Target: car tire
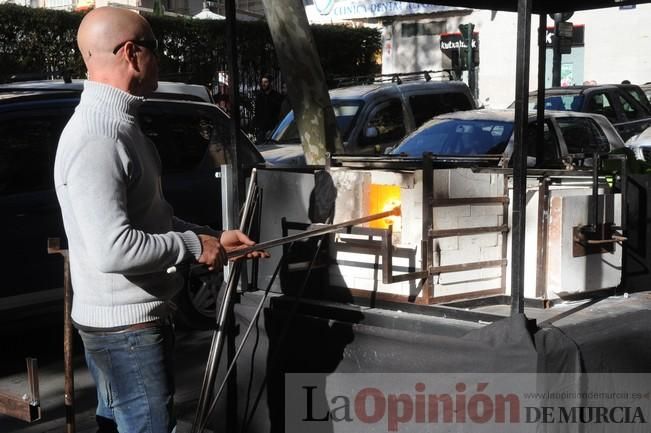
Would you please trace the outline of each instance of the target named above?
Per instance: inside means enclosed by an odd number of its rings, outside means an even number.
[[[176,295],[174,299],[177,309],[175,316],[175,321],[177,326],[182,329],[199,330],[216,329],[216,323],[217,309],[221,302],[221,291],[224,284],[223,276],[223,272],[210,272],[202,267],[195,267],[188,272],[183,289]]]

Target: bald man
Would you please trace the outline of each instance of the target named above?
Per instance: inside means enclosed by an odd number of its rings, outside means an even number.
[[[219,271],[226,262],[226,252],[255,244],[240,231],[219,232],[174,218],[171,207],[162,196],[160,160],[154,146],[139,129],[136,114],[145,97],[157,88],[158,74],[157,42],[148,23],[142,16],[124,9],[105,7],[92,10],[82,21],[78,31],[78,44],[88,71],[80,102],[60,138],[55,162],[54,179],[68,241],[74,294],[72,319],[83,340],[88,365],[97,387],[99,432],[136,432],[167,433],[175,431],[176,422],[173,411],[173,373],[172,369],[173,331],[169,319],[171,298],[183,285],[182,277],[164,272],[168,267],[192,259]],[[252,253],[247,257],[266,256],[266,253]]]

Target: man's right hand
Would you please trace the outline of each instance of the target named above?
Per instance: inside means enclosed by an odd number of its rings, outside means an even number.
[[[217,269],[221,269],[228,261],[225,249],[218,238],[209,235],[199,234],[199,238],[202,244],[202,253],[198,260],[198,262],[207,266],[210,271]]]

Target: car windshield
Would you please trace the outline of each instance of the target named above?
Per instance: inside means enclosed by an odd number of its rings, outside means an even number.
[[[545,110],[574,111],[580,111],[583,104],[584,96],[579,94],[565,94],[563,95],[551,95],[545,97]],[[529,110],[533,110],[537,109],[537,95],[529,96],[528,106]]]
[[[438,155],[456,155],[499,154],[503,153],[511,135],[513,128],[512,122],[489,120],[434,119],[409,136],[390,153],[419,157],[427,151]]]
[[[343,142],[347,140],[354,123],[353,121],[364,101],[339,101],[333,100],[333,107],[335,114],[337,126],[342,137]],[[291,110],[275,129],[271,137],[272,141],[287,143],[300,143],[300,139],[297,127],[294,118],[294,114]]]

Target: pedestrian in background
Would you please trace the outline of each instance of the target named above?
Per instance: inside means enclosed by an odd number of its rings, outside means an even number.
[[[92,10],[82,19],[77,36],[77,42],[88,72],[80,102],[60,138],[54,169],[54,181],[68,241],[73,291],[72,319],[82,338],[88,367],[96,385],[98,401],[96,416],[100,433],[135,432],[166,433],[175,432],[173,362],[174,335],[170,317],[170,300],[183,286],[182,275],[165,273],[167,268],[185,261],[194,260],[218,271],[227,263],[227,252],[255,243],[238,230],[220,232],[185,222],[175,217],[161,190],[161,162],[154,145],[143,133],[138,124],[137,113],[146,96],[155,91],[158,85],[158,64],[157,41],[148,22],[141,16],[127,9],[103,7]],[[251,257],[266,253],[254,253]]]
[[[272,88],[272,76],[268,74],[264,74],[260,79],[260,88],[256,95],[255,102],[255,113],[254,120],[256,139],[256,144],[263,144],[267,137],[267,134],[271,132],[278,122],[282,103],[282,95]]]
[[[281,121],[292,109],[289,99],[287,91],[287,87],[286,83],[283,82],[281,86],[281,93],[282,99],[280,113],[279,117],[279,121]]]

